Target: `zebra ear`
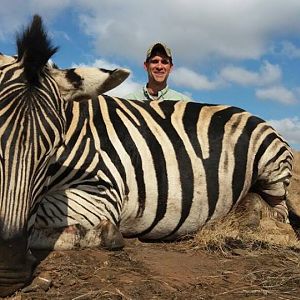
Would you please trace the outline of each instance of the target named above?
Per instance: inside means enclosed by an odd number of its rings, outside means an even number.
[[[62,96],[65,100],[70,101],[76,100],[76,101],[93,98],[106,92],[112,89],[120,84],[129,76],[130,72],[126,69],[122,69],[108,70],[96,68],[79,68],[64,70],[53,68],[50,72],[52,77],[54,78],[58,86]]]
[[[96,93],[97,96],[111,90],[119,85],[130,75],[130,71],[127,69],[116,69],[112,71],[111,71],[104,69],[100,69],[102,72],[109,73],[109,76],[102,85],[101,87]]]

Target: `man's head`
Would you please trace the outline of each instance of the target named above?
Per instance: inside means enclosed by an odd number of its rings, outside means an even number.
[[[171,64],[172,64],[172,56],[171,49],[166,46],[165,44],[159,42],[154,44],[147,50],[146,57],[146,61],[147,63],[150,59],[158,54],[162,54],[168,58]]]
[[[148,74],[148,84],[153,84],[159,85],[166,86],[167,80],[169,75],[172,70],[173,65],[172,58],[172,54],[170,49],[165,45],[161,43],[156,43],[149,48],[146,54],[146,60],[144,63],[144,67]]]

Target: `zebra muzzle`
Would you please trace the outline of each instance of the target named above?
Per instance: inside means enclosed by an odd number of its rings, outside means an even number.
[[[30,283],[32,276],[33,271],[36,264],[34,257],[29,253],[24,256],[22,263],[17,263],[13,264],[7,261],[1,257],[0,266],[0,297],[5,297],[10,295]]]

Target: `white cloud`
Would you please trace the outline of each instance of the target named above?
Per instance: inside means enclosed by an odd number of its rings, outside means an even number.
[[[60,14],[63,10],[72,5],[72,0],[53,0],[49,1],[31,0],[26,1],[20,0],[1,0],[0,21],[0,40],[6,39],[9,36],[13,34],[29,22],[34,14],[39,14],[43,17],[44,21],[48,22]]]
[[[212,1],[191,0],[187,2],[180,0],[173,0],[171,6],[169,1],[145,1],[129,0],[125,2],[121,0],[109,1],[94,1],[77,0],[84,10],[80,17],[82,28],[94,38],[96,48],[103,53],[122,54],[126,57],[140,61],[144,58],[143,55],[148,46],[154,41],[159,40],[165,41],[174,51],[176,61],[177,57],[180,61],[191,62],[211,56],[234,59],[259,58],[266,50],[271,37],[286,32],[300,32],[300,2],[291,0],[282,1],[278,0],[270,1],[251,0],[235,1],[216,0]]]
[[[72,10],[72,18],[77,18],[83,31],[90,35],[99,54],[104,55],[117,55],[140,62],[144,59],[145,50],[154,41],[160,40],[166,42],[174,51],[175,61],[190,63],[208,58],[251,59],[261,57],[267,49],[271,38],[275,36],[299,36],[300,26],[300,1],[290,0],[283,1],[279,0],[268,1],[254,0],[232,1],[220,0],[209,1],[201,0],[189,0],[188,2],[180,0],[166,1],[155,0],[149,1],[129,0],[125,1],[121,0],[54,0],[50,1],[30,0],[2,0],[0,14],[0,38],[4,38],[9,34],[13,33],[22,25],[26,23],[30,15],[37,13],[41,14],[48,22],[61,14],[63,10]]]
[[[142,85],[136,82],[130,77],[123,82],[123,83],[112,90],[106,93],[107,95],[119,97],[124,98],[129,94],[137,90],[138,89],[142,89]]]
[[[279,120],[269,120],[270,125],[274,127],[292,146],[298,149],[300,149],[300,121],[299,117],[294,117],[292,118],[287,118]]]
[[[300,48],[297,47],[292,43],[288,41],[285,41],[281,43],[282,48],[280,52],[280,54],[287,56],[287,57],[292,59],[295,58],[300,58]]]
[[[199,74],[193,71],[183,67],[179,67],[181,68],[177,68],[171,73],[170,80],[170,81],[177,85],[182,87],[191,88],[197,90],[213,90],[217,88],[220,84],[220,82],[214,81],[209,80],[206,76]]]
[[[149,45],[158,40],[166,42],[173,50],[175,66],[185,64],[186,68],[175,69],[173,75],[170,79],[184,87],[199,90],[213,90],[221,86],[222,81],[209,78],[190,69],[196,70],[203,60],[209,61],[214,67],[229,60],[257,59],[262,57],[266,52],[269,46],[269,42],[277,37],[287,39],[300,36],[300,1],[294,0],[274,0],[270,1],[252,0],[235,1],[217,0],[212,1],[198,0],[173,0],[171,6],[169,1],[154,0],[150,1],[126,0],[54,0],[50,1],[30,0],[2,0],[1,4],[5,9],[0,10],[0,40],[5,39],[23,25],[27,23],[33,13],[38,13],[42,15],[48,28],[53,27],[53,22],[57,20],[62,24],[62,12],[68,12],[65,22],[71,17],[73,22],[77,20],[82,31],[88,34],[95,48],[93,56],[98,55],[102,57],[117,57],[126,61],[134,61],[141,64],[145,58],[145,52]],[[265,62],[257,72],[234,66],[221,69],[220,78],[236,84],[255,86],[278,85],[282,75],[278,65]],[[279,95],[270,96],[272,89],[259,89],[256,94],[262,99],[275,99],[284,103],[295,102],[295,94],[283,88],[277,88]],[[283,51],[291,56],[298,57],[299,49],[287,41],[283,46]],[[60,25],[54,32],[55,36],[62,35],[67,40],[72,37],[63,32],[64,28]],[[124,84],[132,80],[132,87],[138,85],[134,80],[129,78]]]
[[[278,65],[274,65],[266,61],[265,61],[258,72],[250,71],[240,67],[232,66],[228,66],[224,68],[220,71],[220,76],[225,80],[234,83],[247,86],[259,86],[268,85],[272,83],[277,82],[281,79],[282,75],[281,69]]]
[[[269,100],[279,102],[285,104],[293,104],[297,102],[298,102],[296,97],[294,93],[286,88],[282,86],[273,86],[271,87],[259,89],[256,90],[256,96],[258,99],[265,100]]]

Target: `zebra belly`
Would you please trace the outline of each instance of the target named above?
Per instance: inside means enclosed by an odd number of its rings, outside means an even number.
[[[201,216],[198,210],[192,210],[190,215],[175,233],[174,231],[179,223],[180,217],[180,209],[176,209],[176,205],[174,208],[169,207],[168,212],[162,219],[157,222],[153,214],[154,212],[147,211],[147,213],[141,217],[137,217],[123,221],[121,218],[120,230],[124,237],[141,237],[144,239],[149,239],[166,240],[189,234],[196,232],[199,228],[205,221],[205,213]],[[149,227],[150,229],[155,222],[155,226],[149,231]]]
[[[155,181],[148,175],[149,169],[144,168],[145,188],[145,198],[142,206],[137,196],[136,186],[129,185],[130,190],[135,192],[129,192],[127,201],[123,201],[123,205],[120,223],[120,229],[123,235],[127,237],[138,236],[144,239],[150,239],[169,240],[186,235],[194,233],[209,220],[221,217],[228,213],[237,199],[233,199],[232,188],[232,171],[220,173],[219,177],[214,186],[207,186],[206,177],[202,162],[198,157],[192,155],[190,176],[184,177],[184,175],[179,173],[179,168],[176,164],[175,160],[168,164],[168,183],[160,187],[161,192],[166,189],[165,193],[159,193],[159,184],[162,184],[159,178]],[[211,197],[212,189],[216,191],[215,198]],[[168,195],[164,198],[160,197],[160,194]],[[141,212],[141,205],[143,208]]]
[[[193,199],[192,205],[187,216],[183,220],[183,214],[185,203],[185,201],[180,198],[167,199],[167,209],[163,217],[158,222],[156,219],[157,212],[155,208],[148,208],[142,216],[135,218],[133,214],[131,218],[121,218],[120,230],[124,237],[140,237],[144,240],[173,240],[177,238],[181,238],[195,233],[207,222],[209,213],[209,204],[206,197],[199,195]],[[218,208],[210,219],[211,220],[224,216],[231,210],[231,201],[218,202]],[[152,228],[150,231],[147,229]]]

